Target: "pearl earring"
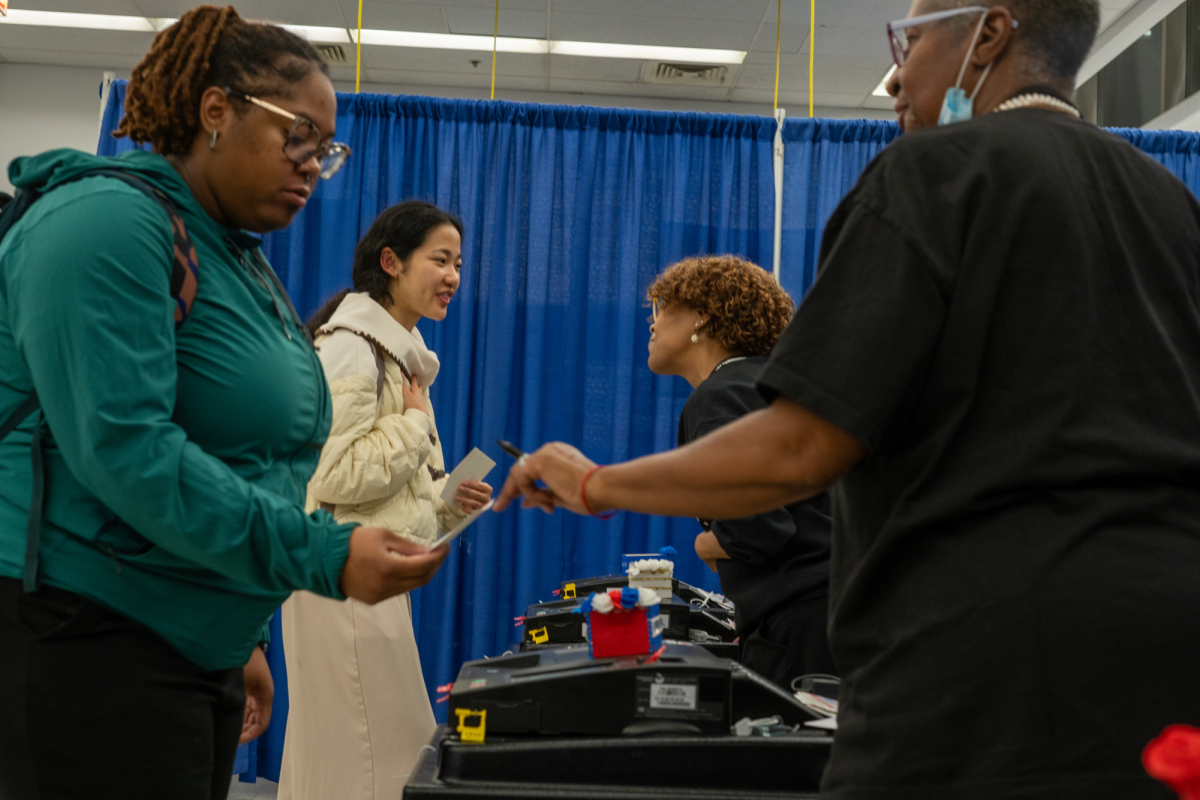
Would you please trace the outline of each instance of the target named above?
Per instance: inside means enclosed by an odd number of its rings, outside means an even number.
[[[699,343],[698,332],[694,332],[691,337],[692,344]],[[700,323],[696,323],[696,327],[697,331]]]
[[[217,140],[218,134],[218,130],[214,129],[211,136],[210,143],[210,149],[215,149],[215,145]]]

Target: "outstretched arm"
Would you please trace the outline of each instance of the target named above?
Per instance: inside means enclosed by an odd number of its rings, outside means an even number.
[[[596,465],[572,446],[557,442],[544,446],[511,469],[495,508],[501,512],[515,499],[524,495],[523,507],[539,507],[550,513],[559,506],[581,514],[619,509],[659,515],[728,519],[759,513],[814,496],[834,483],[866,455],[866,447],[849,434],[781,396],[766,409],[750,414],[681,448],[606,467],[593,473],[586,483],[586,506],[581,493],[584,476]]]

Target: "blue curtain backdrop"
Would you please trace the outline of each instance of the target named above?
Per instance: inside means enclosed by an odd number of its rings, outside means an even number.
[[[349,284],[353,247],[381,210],[405,198],[424,198],[460,216],[465,224],[463,284],[444,322],[419,326],[444,365],[432,392],[448,463],[455,463],[476,445],[499,462],[490,480],[498,486],[511,462],[493,442],[506,437],[528,450],[547,440],[569,440],[602,464],[674,447],[678,414],[690,390],[681,380],[655,377],[644,367],[648,337],[643,291],[657,273],[679,258],[702,253],[735,253],[770,268],[774,203],[771,150],[775,122],[769,117],[740,117],[374,95],[338,95],[338,135],[355,153],[337,177],[322,184],[291,228],[266,236],[263,246],[301,313],[307,316],[328,296]],[[547,599],[562,579],[617,571],[620,553],[678,548],[677,573],[685,580],[715,590],[716,578],[690,554],[697,523],[625,514],[607,523],[559,514],[514,511],[485,517],[466,534],[433,583],[412,596],[424,674],[429,689],[453,680],[462,661],[503,652],[519,635],[512,622],[531,603]],[[787,120],[782,284],[798,301],[813,281],[823,228],[835,207],[874,156],[899,133],[895,124],[871,120]],[[277,780],[287,713],[287,689],[281,646],[267,653],[278,687],[272,726],[260,740],[239,752],[237,771],[248,781],[258,774]],[[1188,133],[1115,130],[1168,167],[1196,193],[1200,188],[1200,136]],[[126,83],[113,84],[101,130],[113,131],[122,113]],[[98,152],[112,155],[131,148],[129,141],[102,134]]]

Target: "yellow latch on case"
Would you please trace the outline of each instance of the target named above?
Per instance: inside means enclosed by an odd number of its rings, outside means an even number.
[[[455,711],[459,720],[457,728],[461,741],[471,743],[484,743],[486,732],[486,710],[476,710],[457,708]],[[479,720],[476,725],[465,725],[466,721],[476,716]]]
[[[540,644],[548,642],[549,638],[547,627],[543,627],[529,632],[534,643]]]
[[[568,583],[564,586],[563,593],[563,599],[576,599],[576,585],[573,583]]]

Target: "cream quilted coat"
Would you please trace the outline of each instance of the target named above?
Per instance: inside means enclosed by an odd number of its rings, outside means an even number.
[[[378,348],[384,367],[384,380],[379,393],[377,380],[366,374],[353,374],[331,380],[330,387],[333,404],[332,428],[309,486],[308,512],[326,504],[339,522],[352,522],[388,528],[415,542],[428,543],[456,525],[465,515],[439,498],[446,477],[434,481],[429,466],[442,473],[446,468],[427,386],[423,394],[428,412],[403,408],[402,383],[406,380],[394,355],[385,336],[379,336],[385,345]],[[331,337],[329,333],[317,337],[318,348]]]
[[[404,594],[370,606],[352,599],[342,602],[298,591],[283,605],[282,628],[289,683],[290,705],[279,787],[279,800],[393,800],[402,796],[405,783],[437,727],[424,682],[413,626],[410,599]],[[433,414],[403,408],[401,361],[423,386],[432,384],[440,365],[416,331],[408,332],[366,294],[349,294],[316,340],[333,398],[332,429],[309,487],[308,508],[329,507],[338,520],[386,527],[417,542],[429,542],[463,516],[438,498],[446,479],[433,480],[429,467],[445,469]],[[384,369],[383,381],[377,380],[380,360]]]

